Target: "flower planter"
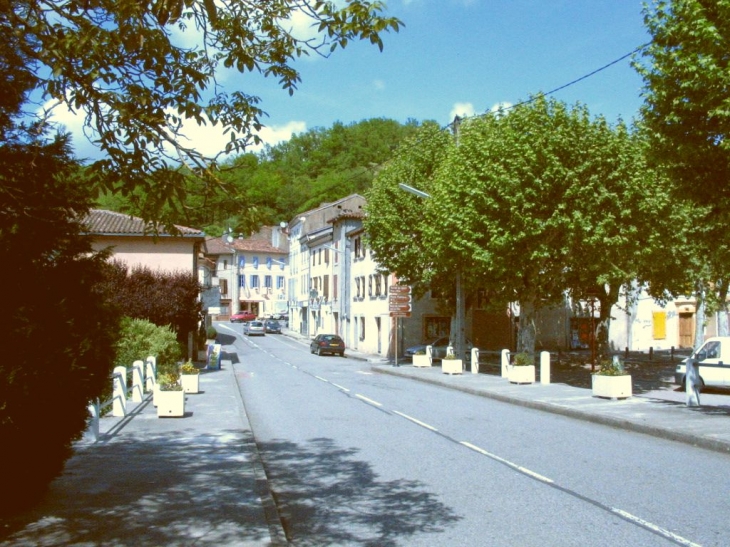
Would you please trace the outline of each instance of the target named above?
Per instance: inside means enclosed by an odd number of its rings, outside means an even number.
[[[195,394],[199,392],[199,374],[181,374],[181,383],[183,388],[183,392],[187,393],[191,393]]]
[[[442,359],[442,372],[445,374],[461,374],[463,371],[463,361],[460,359]]]
[[[180,417],[184,416],[185,398],[185,392],[181,390],[177,391],[169,391],[159,390],[157,394],[157,417]]]
[[[412,360],[412,365],[415,367],[431,367],[432,365],[431,358],[427,355],[413,355]]]
[[[508,378],[510,383],[519,384],[531,384],[535,382],[536,373],[535,372],[535,365],[526,365],[514,366],[510,366],[508,373]]]
[[[624,399],[632,396],[632,384],[631,375],[616,375],[614,376],[608,375],[592,374],[592,396],[597,397],[614,399]]]

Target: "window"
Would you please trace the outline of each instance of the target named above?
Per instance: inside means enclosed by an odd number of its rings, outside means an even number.
[[[329,264],[329,249],[327,248],[324,249],[324,254],[325,264]]]
[[[373,276],[372,274],[368,276],[368,296],[372,297],[373,295]]]
[[[222,295],[227,295],[228,293],[228,280],[226,279],[221,279],[220,282],[220,291]]]
[[[273,287],[272,280],[272,276],[270,275],[266,275],[265,278],[265,285],[264,285],[267,289],[271,289]]]
[[[242,288],[245,288],[245,275],[238,275],[238,286]]]
[[[365,339],[365,318],[360,316],[359,320],[360,324],[360,328],[359,337],[360,341],[364,341]]]
[[[377,296],[381,296],[382,294],[382,276],[376,274],[375,277],[375,295]]]
[[[257,275],[251,275],[250,278],[250,287],[254,289],[258,289],[259,287],[259,276]]]
[[[666,338],[666,312],[662,311],[653,312],[653,338],[656,340],[662,340]]]
[[[335,250],[333,252],[333,262],[334,264],[338,264],[339,260],[339,251],[338,253],[339,247],[339,241],[334,241],[334,246]]]
[[[334,274],[336,275],[333,275],[333,299],[336,300],[338,299],[338,275]]]
[[[228,268],[228,262],[227,260],[223,260],[223,270],[227,270]]]
[[[277,279],[277,289],[283,289],[285,285],[285,277],[283,276],[278,276]]]
[[[329,275],[324,275],[323,280],[323,285],[322,289],[324,299],[329,299]]]

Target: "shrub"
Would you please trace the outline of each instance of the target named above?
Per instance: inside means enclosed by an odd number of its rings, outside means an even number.
[[[534,365],[534,355],[526,352],[522,352],[515,354],[513,364],[515,366],[527,366]]]
[[[612,376],[621,376],[627,374],[624,368],[623,364],[618,356],[614,356],[611,360],[601,360],[599,368],[597,374],[601,375]]]
[[[206,330],[206,334],[208,339],[215,340],[217,337],[217,330],[212,326],[208,326]]]
[[[158,375],[166,372],[177,373],[177,363],[183,358],[184,352],[183,348],[177,340],[175,332],[169,327],[159,327],[147,320],[123,318],[120,338],[115,347],[115,363],[120,366],[130,367],[135,360],[144,359],[151,355],[156,356]]]
[[[181,374],[189,375],[192,374],[199,374],[199,369],[189,360],[181,366]]]

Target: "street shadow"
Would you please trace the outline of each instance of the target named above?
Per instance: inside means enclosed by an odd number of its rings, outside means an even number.
[[[330,439],[319,438],[300,444],[282,441],[259,444],[258,448],[263,458],[272,489],[288,539],[298,546],[346,545],[360,545],[384,547],[407,544],[410,536],[417,534],[436,534],[462,518],[439,501],[435,495],[426,491],[421,483],[412,479],[380,480],[368,462],[356,459],[357,450],[340,448]],[[437,544],[439,538],[433,538],[433,544]]]
[[[661,399],[645,398],[652,404],[666,407],[683,408],[688,411],[698,413],[705,415],[724,416],[730,416],[730,404],[717,406],[718,405],[708,406],[708,405],[696,407],[688,407],[685,402],[671,401]],[[703,401],[700,395],[700,403]]]
[[[63,474],[51,484],[44,498],[32,509],[14,517],[0,520],[0,545],[113,545],[120,546],[165,545],[271,545],[271,536],[262,516],[262,506],[252,465],[243,454],[253,450],[253,440],[240,430],[227,430],[180,439],[179,431],[168,431],[143,438],[130,437],[105,444],[98,443],[81,449],[67,463]],[[246,443],[250,444],[249,450],[243,450]]]
[[[234,343],[236,339],[235,336],[227,334],[222,333],[218,333],[216,340],[217,343],[223,345],[230,345]]]

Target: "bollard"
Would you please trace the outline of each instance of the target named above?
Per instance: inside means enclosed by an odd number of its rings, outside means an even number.
[[[434,365],[433,364],[433,349],[431,345],[427,345],[426,348],[426,354],[428,359],[429,365],[430,366]]]
[[[550,357],[550,353],[547,351],[542,351],[540,354],[540,380],[541,384],[546,385],[551,383]]]
[[[510,351],[507,349],[503,349],[501,353],[501,377],[508,377],[508,370],[510,359]]]
[[[650,347],[649,350],[649,360],[652,361],[653,359],[653,347]]]
[[[88,440],[92,440],[93,442],[97,442],[99,438],[99,422],[100,412],[99,403],[98,399],[96,399],[88,405],[88,408],[90,416],[90,420],[89,427],[84,437]]]
[[[471,370],[472,374],[477,374],[479,371],[479,350],[477,347],[473,347],[471,351]]]
[[[112,415],[115,417],[122,417],[126,416],[126,412],[127,370],[125,366],[119,366],[114,368],[112,380],[113,382],[113,410]]]
[[[142,402],[143,398],[144,385],[143,374],[143,370],[144,364],[142,360],[138,360],[133,362],[132,377],[132,402]]]
[[[156,358],[153,356],[148,356],[146,362],[146,391],[150,392],[154,390],[156,383]]]
[[[698,365],[695,359],[691,358],[686,361],[685,383],[686,395],[686,406],[691,407],[700,407],[700,391],[701,383]]]
[[[675,346],[671,346],[670,353],[670,363],[673,363],[674,361]]]
[[[629,348],[627,347],[625,347],[625,360],[628,359],[629,355]]]

